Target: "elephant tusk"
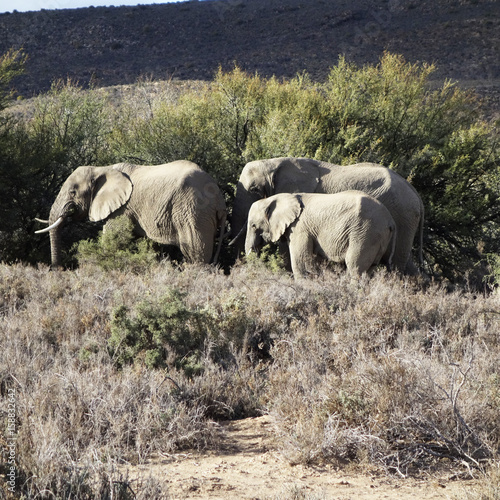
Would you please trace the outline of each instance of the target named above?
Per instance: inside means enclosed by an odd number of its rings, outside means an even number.
[[[245,221],[245,222],[238,234],[227,244],[230,246],[234,245],[239,238],[246,232],[247,227],[247,221]]]
[[[49,224],[49,221],[47,220],[42,219],[38,218],[34,218],[35,221],[45,224]]]
[[[53,224],[43,229],[35,231],[35,234],[39,234],[48,232],[53,229],[57,228],[63,221],[64,219],[63,217],[59,217]]]

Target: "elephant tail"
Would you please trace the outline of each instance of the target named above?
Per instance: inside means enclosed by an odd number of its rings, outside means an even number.
[[[391,233],[391,235],[390,248],[391,248],[389,257],[387,263],[387,267],[390,272],[392,270],[393,260],[395,254],[397,238],[397,227],[395,223],[392,223],[389,228]]]
[[[219,234],[217,248],[212,260],[211,264],[216,264],[218,260],[222,246],[222,243],[225,236],[225,226],[227,217],[227,213],[225,209],[218,218],[219,220]]]

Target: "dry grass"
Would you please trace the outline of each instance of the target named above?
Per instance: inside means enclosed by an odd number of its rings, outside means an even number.
[[[443,462],[454,464],[458,470],[475,475],[500,458],[500,390],[499,295],[477,296],[464,291],[448,292],[436,284],[427,286],[381,272],[355,283],[344,274],[326,270],[317,279],[297,282],[284,273],[272,273],[259,262],[235,267],[229,276],[208,266],[175,267],[164,261],[141,275],[119,271],[104,273],[88,264],[75,271],[49,271],[47,267],[0,266],[0,341],[1,443],[7,443],[8,397],[15,391],[17,489],[30,498],[96,498],[119,493],[123,499],[132,494],[127,479],[120,476],[116,466],[125,462],[142,463],[156,453],[169,453],[175,450],[217,448],[217,420],[268,413],[276,420],[278,446],[284,457],[292,463],[369,462],[384,466],[390,474],[407,475],[430,470]],[[198,314],[202,342],[196,352],[197,371],[181,369],[171,351],[163,369],[149,369],[140,354],[133,364],[117,365],[116,352],[109,344],[114,312],[120,306],[127,306],[131,320],[138,315],[138,302],[157,304],[169,289],[178,291],[187,309]],[[135,493],[144,498],[162,498],[161,489],[151,477]],[[9,494],[6,479],[2,489]]]

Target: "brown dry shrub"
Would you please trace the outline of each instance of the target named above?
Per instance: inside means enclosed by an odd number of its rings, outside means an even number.
[[[228,276],[215,267],[195,265],[176,266],[164,261],[141,274],[112,271],[105,273],[90,264],[75,271],[49,271],[47,267],[0,266],[0,395],[3,403],[0,419],[7,423],[6,402],[10,390],[16,390],[16,456],[19,478],[17,486],[26,495],[67,497],[98,498],[117,485],[128,486],[115,467],[122,462],[143,462],[156,453],[170,453],[183,449],[218,447],[218,420],[268,413],[275,419],[276,441],[284,457],[293,463],[369,461],[383,465],[388,471],[406,475],[418,469],[427,470],[438,460],[467,465],[472,470],[499,459],[500,439],[498,420],[500,409],[499,295],[475,296],[465,291],[450,292],[432,283],[424,288],[411,280],[381,271],[355,281],[342,272],[324,269],[315,279],[294,281],[287,273],[272,273],[262,264],[236,265]],[[109,345],[113,311],[123,305],[133,313],[140,301],[156,303],[170,289],[181,293],[185,306],[199,315],[204,341],[199,359],[200,371],[190,375],[170,365],[169,371],[147,368],[140,361],[118,368]],[[5,446],[8,426],[2,424],[0,439]]]
[[[464,292],[449,293],[435,285],[425,290],[415,289],[408,280],[379,273],[369,280],[352,283],[344,277],[325,273],[322,279],[305,284],[310,289],[319,285],[323,290],[317,292],[315,315],[289,332],[289,336],[277,342],[271,352],[274,362],[270,373],[268,409],[282,423],[282,451],[292,462],[336,459],[340,461],[367,458],[383,463],[390,470],[404,474],[436,457],[460,460],[478,466],[485,457],[498,456],[499,434],[493,428],[500,412],[497,399],[491,400],[493,373],[500,359],[490,329],[498,327],[498,320],[490,313],[499,307],[496,296],[475,297]],[[329,287],[338,285],[334,295]]]

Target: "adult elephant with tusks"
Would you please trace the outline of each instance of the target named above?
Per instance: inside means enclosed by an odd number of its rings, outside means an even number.
[[[422,256],[424,207],[421,199],[414,187],[404,178],[389,168],[373,163],[362,163],[346,166],[336,165],[311,159],[287,157],[253,161],[245,165],[238,182],[231,220],[232,244],[236,247],[238,254],[243,252],[248,214],[251,206],[255,201],[280,193],[321,193],[332,194],[350,190],[358,190],[370,195],[381,202],[389,211],[395,222],[397,235],[393,260],[393,269],[415,275],[418,271],[411,257],[411,251],[416,234],[419,233],[419,264],[422,265]]]
[[[207,263],[216,261],[219,253],[226,219],[226,207],[223,195],[213,178],[196,164],[188,161],[181,160],[166,164],[153,166],[141,166],[124,163],[108,166],[80,166],[65,181],[51,208],[47,227],[36,233],[50,232],[52,267],[61,266],[60,226],[67,220],[109,221],[120,215],[126,215],[132,220],[135,235],[147,237],[158,243],[177,246],[187,261]],[[219,245],[214,253],[216,236],[219,230]]]

